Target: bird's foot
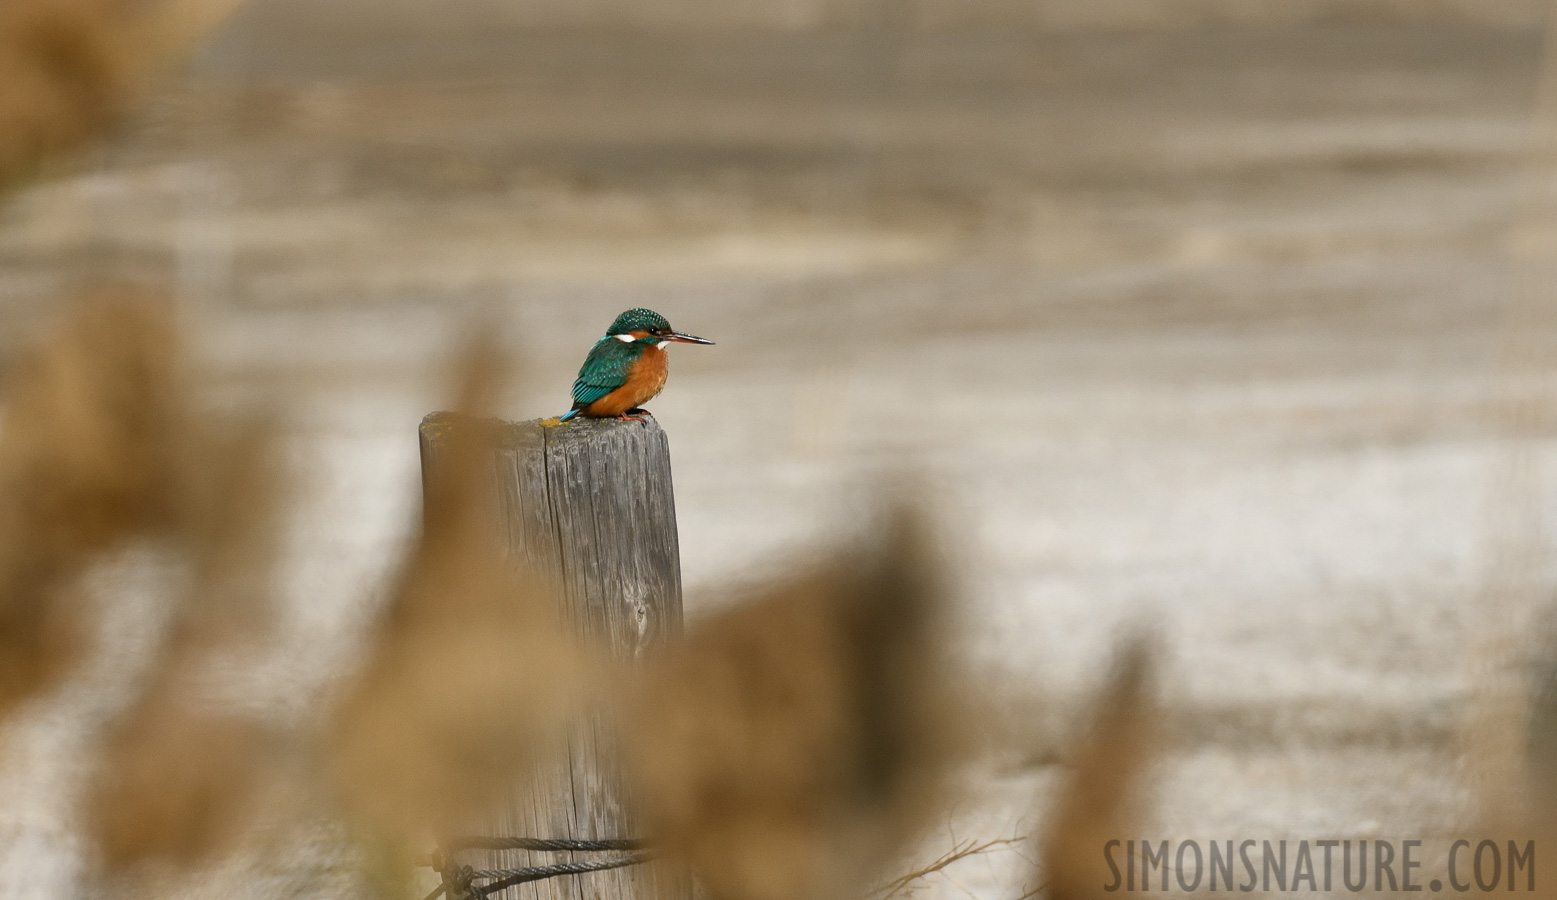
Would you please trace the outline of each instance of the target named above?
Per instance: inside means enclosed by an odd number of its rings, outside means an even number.
[[[618,420],[643,422],[648,414],[647,410],[640,408],[632,408],[616,417]]]

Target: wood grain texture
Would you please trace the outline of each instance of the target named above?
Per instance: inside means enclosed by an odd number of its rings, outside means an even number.
[[[552,580],[559,588],[565,617],[591,646],[630,667],[681,631],[681,583],[668,440],[652,416],[640,421],[578,419],[561,426],[543,426],[539,420],[516,423],[471,420],[436,412],[425,419],[420,428],[424,481],[438,462],[440,447],[454,428],[477,427],[491,429],[497,525],[515,565]],[[604,716],[586,713],[576,723],[567,746],[557,749],[557,762],[515,793],[533,799],[515,803],[493,826],[494,833],[506,836],[601,839],[639,836],[614,749],[615,728]],[[513,887],[499,895],[514,900],[683,900],[691,896],[689,880],[666,865],[654,864],[552,879]],[[538,865],[593,856],[512,851],[492,855],[492,865],[502,867]]]

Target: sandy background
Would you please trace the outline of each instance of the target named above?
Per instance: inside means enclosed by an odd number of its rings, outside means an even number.
[[[417,505],[416,421],[438,405],[446,356],[478,315],[498,324],[525,355],[512,418],[559,414],[583,351],[620,309],[646,304],[719,346],[675,350],[670,388],[651,407],[671,437],[690,617],[857,521],[874,479],[926,477],[964,573],[959,645],[969,660],[1045,703],[1030,755],[1000,763],[952,826],[960,836],[1020,831],[1120,627],[1146,629],[1165,652],[1165,697],[1176,748],[1157,775],[1162,837],[1429,837],[1446,832],[1467,810],[1457,743],[1497,508],[1488,493],[1507,451],[1487,410],[1512,280],[1506,237],[1520,215],[1522,161],[1540,44],[1536,3],[1054,4],[896,9],[822,3],[659,7],[651,22],[611,4],[453,5],[429,20],[412,7],[255,0],[86,170],[27,191],[0,209],[0,345],[13,348],[86,279],[127,274],[171,283],[197,332],[213,402],[264,396],[288,409],[307,489],[293,531],[286,635],[247,701],[299,716],[347,669]],[[114,703],[154,625],[128,620],[108,627],[110,652],[89,674],[36,706],[0,755],[0,897],[70,897],[83,871],[70,805],[96,722]],[[1014,898],[1026,891],[1019,853],[968,860],[925,886],[926,896]]]

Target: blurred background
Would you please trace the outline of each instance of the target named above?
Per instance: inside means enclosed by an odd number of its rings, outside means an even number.
[[[278,718],[299,714],[350,670],[419,506],[417,421],[445,401],[450,353],[474,320],[488,322],[518,348],[524,376],[504,413],[515,420],[560,414],[586,349],[621,309],[647,305],[718,346],[676,348],[669,387],[651,408],[671,438],[688,619],[711,611],[730,586],[774,574],[851,526],[879,480],[923,476],[957,556],[957,651],[1002,691],[1040,704],[1029,753],[996,763],[949,828],[958,838],[1026,833],[1066,720],[1097,683],[1120,627],[1140,628],[1163,653],[1164,719],[1177,743],[1157,767],[1154,835],[1208,838],[1431,836],[1462,820],[1467,796],[1460,727],[1493,619],[1484,595],[1508,495],[1541,508],[1544,484],[1511,446],[1495,407],[1524,276],[1509,237],[1531,218],[1529,165],[1547,5],[1535,0],[586,0],[250,0],[75,169],[15,191],[0,207],[0,354],[34,338],[72,292],[104,279],[153,284],[176,295],[213,402],[266,395],[287,412],[287,453],[306,481],[286,534],[283,623],[251,704]],[[78,889],[83,853],[73,809],[89,733],[152,638],[128,612],[104,626],[108,650],[79,680],[28,706],[0,749],[0,897],[67,897]],[[967,859],[921,886],[926,896],[1012,898],[1025,894],[1022,846]]]

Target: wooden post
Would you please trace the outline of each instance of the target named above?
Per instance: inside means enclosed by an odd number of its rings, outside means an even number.
[[[552,578],[561,590],[564,616],[592,645],[629,665],[680,632],[681,584],[668,441],[656,421],[577,420],[564,425],[542,426],[540,419],[518,423],[471,422],[492,432],[499,526],[516,565]],[[610,726],[597,716],[584,716],[552,771],[539,772],[528,801],[494,823],[495,835],[521,837],[599,839],[640,837],[615,757]],[[503,896],[525,900],[686,900],[691,894],[689,880],[665,865],[656,864],[554,878],[510,888]],[[449,413],[433,413],[423,421],[420,432],[424,476],[438,462],[441,443],[463,420]],[[495,858],[496,867],[522,867],[596,856],[507,851]]]

